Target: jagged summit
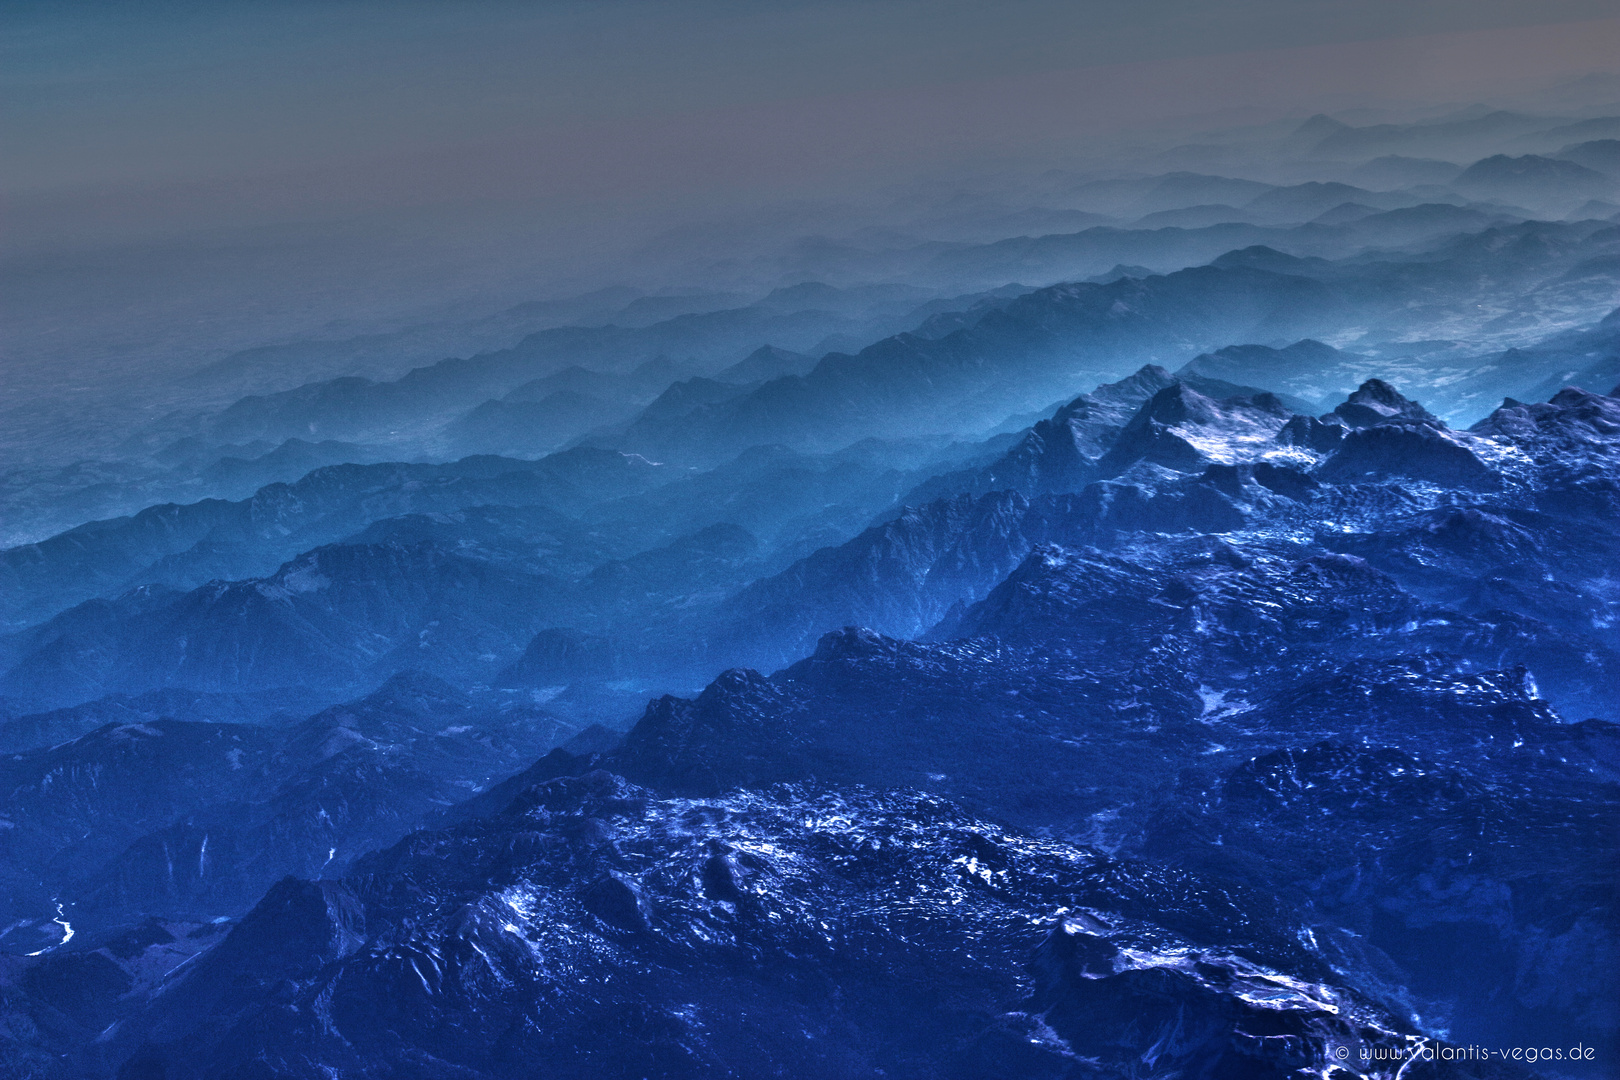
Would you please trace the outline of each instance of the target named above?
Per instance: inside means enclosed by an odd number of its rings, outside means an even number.
[[[1266,391],[1187,371],[1173,375],[1160,365],[1145,365],[1129,376],[1076,397],[1048,418],[1037,422],[1016,446],[967,485],[975,490],[1014,490],[1026,493],[1078,490],[1087,483],[1121,470],[1150,453],[1142,439],[1153,440],[1141,430],[1148,425],[1204,429],[1203,447],[1180,450],[1169,444],[1160,445],[1158,464],[1174,468],[1173,460],[1190,469],[1215,460],[1232,461],[1237,445],[1219,451],[1214,444],[1226,438],[1258,447],[1252,423],[1271,428],[1271,414],[1280,414],[1279,428],[1291,413],[1282,400]],[[1217,402],[1243,402],[1223,412]],[[1120,439],[1129,431],[1132,441],[1120,448]]]
[[[1174,382],[1168,370],[1156,364],[1145,365],[1129,376],[1113,383],[1105,384],[1078,398],[1068,408],[1072,409],[1081,402],[1094,401],[1136,404]]]
[[[980,490],[1014,490],[1024,492],[1074,490],[1093,479],[1096,465],[1135,411],[1148,399],[1175,381],[1165,367],[1149,364],[1122,380],[1102,385],[1069,401],[1049,418],[1038,421],[1020,441],[999,460],[983,470],[972,486]]]
[[[1527,404],[1509,399],[1490,415],[1469,429],[1470,433],[1528,448],[1560,449],[1566,453],[1611,457],[1620,454],[1620,386],[1604,396],[1575,387],[1566,387],[1544,403]]]
[[[1096,464],[1100,476],[1118,475],[1139,461],[1179,471],[1194,471],[1213,463],[1230,464],[1270,447],[1293,414],[1273,395],[1265,393],[1216,401],[1179,381],[1157,392],[1131,419],[1107,454]]]
[[[1315,475],[1334,483],[1352,483],[1387,477],[1400,477],[1465,488],[1492,487],[1502,482],[1499,473],[1488,463],[1486,445],[1464,433],[1456,433],[1417,402],[1411,401],[1384,380],[1368,379],[1323,421],[1342,423],[1349,430],[1341,439],[1298,418],[1288,434],[1299,443],[1333,451]]]
[[[1377,378],[1367,380],[1341,404],[1333,410],[1333,414],[1351,428],[1360,428],[1395,421],[1413,421],[1445,426],[1421,405],[1407,398],[1386,382]]]

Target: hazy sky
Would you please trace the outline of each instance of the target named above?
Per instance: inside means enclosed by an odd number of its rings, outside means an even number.
[[[1181,113],[1241,105],[1448,95],[1463,101],[1603,65],[1620,52],[1620,21],[1610,0],[1205,0],[750,2],[339,2],[80,3],[8,3],[0,65],[5,190],[16,195],[102,203],[86,226],[113,225],[140,185],[153,212],[157,187],[189,187],[180,219],[234,221],[483,198],[600,199],[764,184],[812,187],[818,179],[993,152]],[[35,234],[25,220],[11,223],[19,243]]]
[[[1067,151],[1096,136],[1170,120],[1247,109],[1274,116],[1345,106],[1494,100],[1620,64],[1620,23],[1611,0],[974,0],[538,2],[87,2],[11,0],[0,8],[0,189],[5,194],[4,309],[10,351],[65,356],[98,334],[130,349],[222,347],[271,332],[407,314],[426,297],[545,291],[548,276],[680,216],[778,198],[836,194],[923,172]]]

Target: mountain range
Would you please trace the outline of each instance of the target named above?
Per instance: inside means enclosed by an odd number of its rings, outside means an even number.
[[[127,358],[127,387],[55,386],[0,427],[0,1075],[42,1080],[319,1080],[714,1077],[1108,1080],[1584,1080],[1609,1075],[1620,1049],[1616,823],[1620,810],[1620,120],[1548,107],[1344,113],[1121,141],[1099,162],[893,188],[857,206],[820,202],[669,232],[630,255],[622,281],[599,289],[582,266],[570,295],[218,350],[204,366]]]

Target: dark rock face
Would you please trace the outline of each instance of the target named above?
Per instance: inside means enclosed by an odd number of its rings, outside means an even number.
[[[1325,422],[1311,416],[1295,415],[1279,430],[1277,441],[1283,445],[1296,446],[1321,453],[1329,452],[1336,448],[1344,436],[1345,430],[1342,424]]]
[[[1435,423],[1437,419],[1420,405],[1406,398],[1386,382],[1375,378],[1365,382],[1333,411],[1333,415],[1352,428],[1363,428],[1395,420],[1408,420]]]
[[[1333,451],[1318,474],[1330,482],[1352,482],[1359,479],[1399,477],[1453,487],[1489,487],[1499,482],[1493,470],[1479,456],[1479,447],[1452,433],[1420,404],[1409,400],[1384,381],[1367,380],[1324,420],[1337,421],[1349,429],[1341,438],[1297,417],[1288,439],[1292,444]]]
[[[1364,1069],[1373,1058],[1408,1057],[1380,1031],[1359,1028],[1353,1007],[1331,990],[1290,979],[1229,956],[1200,954],[1140,961],[1123,957],[1112,945],[1067,922],[1044,943],[1033,966],[1037,988],[1033,1004],[1042,1029],[1056,1046],[1082,1048],[1109,1069],[1126,1074],[1137,1065],[1214,1077],[1289,1077],[1332,1070],[1341,1053]],[[997,1068],[986,1075],[1031,1075]],[[1146,1040],[1154,1050],[1142,1056],[1138,1048]],[[1463,1068],[1452,1075],[1480,1075]]]
[[[1495,474],[1470,448],[1445,433],[1424,425],[1379,424],[1350,432],[1322,469],[1323,478],[1332,481],[1351,481],[1359,479],[1399,476],[1449,486],[1468,487],[1493,485]]]

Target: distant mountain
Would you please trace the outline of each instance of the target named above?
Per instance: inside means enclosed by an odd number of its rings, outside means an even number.
[[[1284,228],[1229,221],[1196,228],[1171,227],[1134,229],[1100,226],[1075,233],[1013,238],[982,245],[954,247],[926,254],[914,272],[947,280],[970,280],[983,283],[1017,281],[1045,284],[1084,279],[1119,264],[1149,266],[1160,272],[1201,265],[1233,248],[1265,243],[1286,246],[1289,239]]]
[[[1540,350],[1528,354],[1544,372],[1553,367],[1541,380],[1521,391],[1519,396],[1530,401],[1550,399],[1557,390],[1571,386],[1585,389],[1620,383],[1620,308],[1587,333],[1572,333],[1561,341],[1549,343]],[[1521,361],[1527,354],[1522,353],[1514,360]],[[1502,365],[1509,366],[1505,356]],[[1570,364],[1576,365],[1573,370],[1568,369]]]
[[[1368,190],[1341,183],[1313,181],[1266,191],[1244,205],[1244,211],[1261,221],[1280,223],[1308,222],[1328,211],[1347,203],[1363,203],[1376,206],[1380,209],[1390,209],[1387,196],[1380,196]]]
[[[1200,205],[1240,205],[1274,186],[1260,181],[1191,171],[1177,171],[1155,175],[1086,181],[1064,191],[1062,197],[1090,210],[1117,218],[1129,219],[1156,212]]]
[[[1185,380],[1196,378],[1252,387],[1267,387],[1307,405],[1294,408],[1299,412],[1311,412],[1311,407],[1322,408],[1332,399],[1344,397],[1361,379],[1354,369],[1361,358],[1314,340],[1305,339],[1279,349],[1261,345],[1234,345],[1195,357],[1175,372],[1176,377]],[[1188,382],[1197,389],[1197,382]]]
[[[618,440],[622,445],[636,448],[635,452],[650,451],[657,455],[662,449],[661,434],[670,428],[682,425],[688,416],[737,399],[747,391],[733,383],[705,378],[692,378],[673,383],[651,403],[628,425],[622,438]],[[744,445],[735,445],[729,448],[735,452],[744,449]],[[769,443],[777,440],[761,439],[758,443]]]
[[[674,358],[676,374],[690,375],[713,371],[739,360],[767,340],[791,349],[808,349],[834,335],[871,340],[913,324],[912,313],[931,293],[908,285],[845,290],[813,283],[775,292],[750,306],[680,315],[644,326],[561,327],[532,334],[511,348],[416,368],[391,382],[349,377],[308,384],[296,389],[241,399],[206,422],[207,435],[217,440],[310,437],[419,443],[451,415],[572,366],[620,375],[661,357]]]
[[[554,451],[596,427],[624,417],[635,406],[628,402],[606,400],[572,390],[559,390],[538,401],[489,400],[444,427],[443,437],[452,455],[482,453],[518,457],[536,456]]]
[[[510,403],[541,402],[559,393],[569,393],[589,397],[604,398],[624,393],[630,388],[625,384],[629,381],[624,375],[599,372],[576,365],[571,365],[549,375],[521,384],[502,396],[499,400]],[[649,388],[640,388],[644,394]]]
[[[417,669],[462,682],[552,686],[609,682],[594,652],[578,653],[582,665],[557,683],[534,684],[543,672],[562,673],[571,654],[545,644],[558,633],[599,641],[627,680],[683,678],[683,665],[702,661],[701,641],[689,638],[693,612],[706,610],[775,565],[753,535],[728,521],[713,523],[658,546],[634,550],[652,538],[646,524],[606,529],[539,507],[475,506],[464,510],[382,518],[342,542],[307,550],[265,577],[214,581],[188,591],[145,586],[110,600],[90,601],[0,641],[0,697],[16,715],[58,709],[104,697],[184,688],[216,695],[256,720],[268,710],[244,708],[249,700],[333,700],[402,670]],[[79,711],[49,716],[21,715],[0,729],[26,741],[41,729],[73,728]],[[621,708],[622,687],[579,704],[594,721]],[[849,512],[863,519],[894,496],[892,479],[876,488],[872,503]],[[792,520],[804,513],[778,494],[778,512]],[[830,470],[842,482],[850,472]]]
[[[460,678],[485,667],[492,673],[511,661],[567,595],[563,582],[498,562],[424,544],[381,543],[324,546],[305,553],[266,578],[214,583],[186,592],[148,588],[113,601],[92,601],[7,640],[0,696],[39,708],[57,707],[115,692],[134,693],[173,685],[216,692],[248,692],[284,687],[349,691],[411,667]]]
[[[1099,187],[1109,192],[1105,200],[1130,227],[1100,225],[1075,232],[1018,236],[981,244],[922,244],[885,253],[884,271],[936,284],[941,289],[987,288],[1012,280],[1038,285],[1089,278],[1117,264],[1148,266],[1161,273],[1205,263],[1226,250],[1262,243],[1298,254],[1340,258],[1374,247],[1411,247],[1433,234],[1399,236],[1391,232],[1365,239],[1352,225],[1327,228],[1285,222],[1304,222],[1345,201],[1342,186],[1307,185],[1297,191],[1249,182],[1241,188],[1212,187],[1209,196],[1169,201],[1163,207],[1141,197],[1164,177],[1122,181],[1101,181],[1084,187],[1077,198]],[[1353,199],[1383,211],[1436,202],[1463,204],[1468,199],[1448,189],[1432,186],[1400,191],[1366,191]],[[1250,223],[1255,215],[1247,209],[1224,213],[1218,207],[1242,205],[1274,191],[1293,191],[1277,197],[1286,212],[1273,223]],[[1219,177],[1199,177],[1201,181],[1226,181]],[[1144,211],[1169,216],[1144,218]]]
[[[1255,219],[1245,211],[1226,204],[1201,204],[1192,206],[1153,212],[1134,221],[1131,226],[1136,229],[1155,229],[1168,228],[1201,229],[1229,223],[1249,223]]]
[[[266,577],[213,582],[187,591],[146,587],[111,600],[91,601],[0,641],[0,696],[17,711],[53,709],[111,694],[138,694],[178,686],[215,694],[252,695],[289,689],[329,700],[409,668],[464,682],[488,682],[510,667],[508,682],[526,680],[524,656],[540,632],[573,625],[614,634],[656,626],[678,629],[684,613],[718,601],[756,576],[759,553],[756,539],[735,525],[717,524],[659,547],[614,559],[608,546],[592,543],[589,528],[536,509],[483,506],[456,513],[385,518],[344,542],[307,550]],[[564,682],[602,678],[593,667]],[[636,656],[630,640],[624,656]]]
[[[366,464],[380,459],[383,455],[368,447],[329,440],[315,443],[292,437],[270,450],[255,457],[221,456],[200,471],[199,478],[202,484],[216,491],[249,491],[278,482],[292,482],[321,467],[338,464]]]
[[[1557,122],[1498,109],[1481,115],[1467,115],[1454,119],[1443,118],[1407,124],[1379,124],[1359,127],[1347,125],[1337,130],[1322,130],[1323,137],[1310,148],[1310,153],[1321,159],[1351,161],[1405,153],[1451,156],[1475,156],[1482,149],[1498,145],[1505,139],[1555,130]]]
[[[1504,214],[1490,214],[1478,209],[1461,207],[1446,203],[1424,203],[1371,214],[1358,215],[1343,224],[1351,226],[1362,241],[1371,245],[1398,247],[1485,230],[1494,224],[1506,223],[1516,220]]]
[[[7,626],[16,629],[90,597],[114,595],[134,585],[156,581],[184,588],[215,578],[241,578],[266,574],[296,554],[360,531],[373,521],[397,515],[489,505],[540,506],[568,515],[592,502],[640,491],[670,478],[652,463],[608,451],[580,448],[532,462],[479,456],[447,465],[342,465],[318,469],[294,484],[274,484],[239,502],[208,500],[184,506],[156,506],[132,517],[88,524],[41,542],[0,552],[0,591]]]
[[[1251,180],[1185,172],[1167,174],[1152,181],[1138,199],[1136,206],[1146,212],[1180,209],[1192,206],[1214,204],[1243,205],[1272,189],[1273,185]]]
[[[832,341],[869,340],[907,325],[933,335],[920,324],[932,313],[972,309],[984,300],[968,297],[915,304],[917,294],[804,286],[739,309],[682,316],[646,327],[560,328],[532,336],[514,349],[423,367],[391,383],[345,378],[242,400],[204,423],[206,439],[212,443],[296,439],[385,444],[417,453],[499,450],[535,453],[573,439],[596,418],[578,399],[557,399],[543,412],[490,406],[475,418],[466,415],[481,404],[573,366],[601,371],[616,387],[570,385],[577,392],[608,401],[647,400],[676,378],[712,372],[740,360],[767,340],[791,351],[808,351]],[[893,272],[932,282],[935,288],[994,287],[1010,280],[1056,281],[1087,277],[1116,264],[1170,269],[1200,264],[1234,248],[1263,243],[1308,255],[1343,256],[1368,247],[1415,247],[1482,226],[1480,215],[1454,209],[1405,215],[1402,209],[1332,226],[1269,227],[1230,222],[1193,229],[1089,229],[1074,234],[1015,239],[980,245],[925,245],[899,255]],[[1225,178],[1180,176],[1153,180],[1161,186],[1209,185]],[[1271,198],[1272,187],[1250,185],[1241,199]],[[982,311],[943,325],[958,329],[982,316]],[[622,380],[637,369],[647,374],[633,388]],[[519,395],[539,400],[549,396],[535,386]],[[185,432],[165,420],[168,441]],[[479,442],[479,428],[488,423],[493,441]],[[1339,199],[1308,216],[1331,210],[1347,200]],[[651,384],[654,368],[664,371],[661,383]],[[1301,190],[1275,198],[1306,198]],[[822,306],[789,311],[800,303]]]
[[[483,351],[507,347],[531,333],[560,326],[637,325],[682,314],[738,306],[746,297],[690,290],[673,295],[643,296],[635,289],[618,286],[560,300],[526,302],[478,319],[421,324],[396,331],[339,339],[300,340],[236,351],[178,380],[182,386],[207,392],[265,393],[343,374],[385,379],[396,377],[410,368],[459,350]]]
[[[830,454],[804,454],[780,445],[753,447],[709,471],[690,471],[686,477],[638,495],[605,503],[587,515],[587,523],[600,535],[618,540],[633,536],[637,545],[652,549],[722,524],[740,528],[759,541],[761,555],[777,569],[823,546],[840,543],[869,524],[875,516],[898,505],[897,500],[918,481],[938,473],[976,466],[993,460],[1015,440],[1010,434],[979,442],[864,440]]]
[[[1558,124],[1518,138],[1514,141],[1525,148],[1540,152],[1549,152],[1559,147],[1579,142],[1607,140],[1620,138],[1620,116],[1611,115]]]
[[[1355,202],[1343,202],[1311,219],[1312,223],[1327,225],[1339,225],[1354,222],[1378,213],[1376,208]]]
[[[497,685],[508,687],[520,686],[559,687],[582,681],[602,681],[614,677],[617,667],[613,644],[609,639],[566,628],[548,628],[537,633],[530,641],[523,654],[500,674]]]
[[[1120,356],[1177,358],[1199,345],[1286,335],[1303,328],[1301,319],[1332,320],[1340,307],[1330,291],[1310,279],[1247,269],[1203,268],[1148,279],[1059,286],[1020,297],[987,314],[976,324],[934,340],[905,335],[876,344],[855,356],[829,355],[807,376],[774,380],[750,392],[635,424],[620,446],[661,459],[709,460],[753,444],[776,443],[829,449],[865,436],[958,431],[988,424],[995,418],[1040,403],[1120,363]]]
[[[87,522],[131,514],[155,504],[193,502],[207,498],[240,499],[269,484],[293,482],[317,468],[339,464],[369,464],[400,458],[384,448],[332,440],[313,442],[293,437],[278,444],[263,440],[223,444],[192,436],[163,442],[161,446],[128,448],[131,456],[114,461],[77,461],[68,465],[19,468],[0,475],[0,547],[28,543]]]
[[[1554,156],[1559,159],[1572,162],[1613,179],[1620,178],[1620,139],[1611,138],[1570,145],[1563,148]]]
[[[1294,154],[1301,155],[1312,153],[1322,142],[1330,137],[1354,130],[1351,126],[1338,119],[1319,113],[1308,118],[1281,140],[1280,145],[1283,149]]]
[[[962,192],[904,217],[905,231],[935,240],[979,242],[1011,235],[1048,233],[1073,230],[1112,221],[1108,216],[1081,210],[1040,205],[1020,205],[1018,201]]]
[[[1566,386],[1602,389],[1620,381],[1620,308],[1615,309],[1593,326],[1559,333],[1533,345],[1510,349],[1471,361],[1466,379],[1455,383],[1446,398],[1478,416],[1505,398],[1544,402]]]
[[[1572,206],[1593,198],[1616,195],[1617,183],[1614,179],[1572,161],[1529,155],[1514,157],[1499,154],[1481,160],[1468,167],[1452,182],[1457,189],[1473,196],[1538,208],[1566,204]]]
[[[817,359],[809,354],[798,353],[765,344],[737,363],[715,374],[714,378],[718,381],[744,385],[789,375],[803,375],[813,367]]]
[[[1001,303],[974,323],[933,338],[902,334],[853,355],[830,354],[803,378],[786,378],[636,424],[620,446],[662,460],[710,461],[756,443],[823,449],[865,436],[972,430],[1072,393],[1074,386],[1159,360],[1177,368],[1197,354],[1237,343],[1333,335],[1345,327],[1375,325],[1384,341],[1423,340],[1454,324],[1440,312],[1466,296],[1476,312],[1489,307],[1523,323],[1546,318],[1564,319],[1620,282],[1620,267],[1603,262],[1620,249],[1620,233],[1594,224],[1504,224],[1447,239],[1421,256],[1333,261],[1299,258],[1263,246],[1228,252],[1209,266],[1157,277],[1057,286]],[[1474,212],[1446,207],[1393,212],[1412,217],[1398,228]],[[1382,370],[1371,370],[1322,388],[1324,394]]]
[[[161,719],[249,724],[264,722],[267,718],[290,719],[319,707],[323,700],[321,696],[287,691],[248,695],[208,693],[171,687],[135,695],[114,694],[67,708],[18,716],[0,721],[0,753],[13,753],[66,743],[104,726],[144,724]]]
[[[1383,190],[1419,185],[1445,185],[1455,179],[1464,167],[1445,161],[1396,155],[1386,155],[1363,163],[1350,172],[1349,177],[1363,186]]]

